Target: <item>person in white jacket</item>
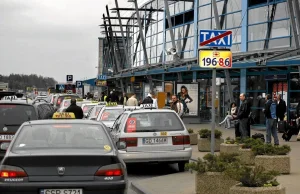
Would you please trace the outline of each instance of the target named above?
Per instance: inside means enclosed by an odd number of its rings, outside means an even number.
[[[153,105],[152,106],[157,109],[158,109],[158,105],[157,98],[152,95],[153,103]]]

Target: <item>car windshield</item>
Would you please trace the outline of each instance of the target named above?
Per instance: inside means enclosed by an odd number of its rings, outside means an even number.
[[[33,106],[24,105],[16,104],[0,104],[0,126],[1,130],[5,125],[20,125],[24,122],[31,120],[38,120],[36,112]]]
[[[20,134],[15,138],[17,138],[13,146],[12,151],[30,150],[43,149],[60,149],[64,148],[69,149],[96,149],[103,150],[105,145],[111,146],[111,144],[104,130],[105,130],[101,125],[87,124],[42,124],[40,125],[35,125],[25,126],[21,129]]]
[[[115,121],[118,117],[118,116],[124,112],[124,110],[122,109],[108,109],[104,110],[104,111],[101,116],[101,121]]]
[[[176,113],[168,112],[147,112],[145,113],[137,113],[131,114],[129,118],[127,119],[125,132],[129,133],[136,132],[147,132],[166,131],[180,131],[184,130],[184,127],[179,119],[176,115]]]

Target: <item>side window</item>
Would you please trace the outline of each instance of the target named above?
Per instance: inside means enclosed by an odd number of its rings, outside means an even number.
[[[126,126],[126,121],[128,114],[123,114],[123,117],[122,117],[118,126],[117,132],[118,131],[119,133],[125,124]]]
[[[40,106],[42,105],[38,105],[37,107],[38,115],[38,119],[43,119],[44,118],[44,114],[43,107]]]

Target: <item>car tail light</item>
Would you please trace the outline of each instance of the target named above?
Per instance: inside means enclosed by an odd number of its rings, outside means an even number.
[[[137,145],[138,139],[136,138],[120,138],[120,141],[126,142],[126,146],[129,147],[136,147]]]
[[[189,146],[190,142],[190,136],[188,135],[184,135],[186,136],[174,136],[172,137],[173,145],[183,145],[188,144]]]
[[[121,167],[121,164],[113,164],[111,165],[104,166],[100,168],[99,168],[95,174],[95,176],[121,176],[123,175],[123,171]]]
[[[27,174],[26,173],[22,168],[13,166],[3,165],[0,168],[0,177],[3,178],[12,178],[23,177],[27,177]]]

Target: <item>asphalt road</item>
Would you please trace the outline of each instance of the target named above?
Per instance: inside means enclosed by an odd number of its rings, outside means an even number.
[[[177,164],[133,164],[131,165],[127,165],[128,176],[129,180],[129,187],[128,194],[135,194],[137,193],[133,191],[130,186],[132,181],[134,181],[161,176],[176,173],[178,172],[178,169]]]

